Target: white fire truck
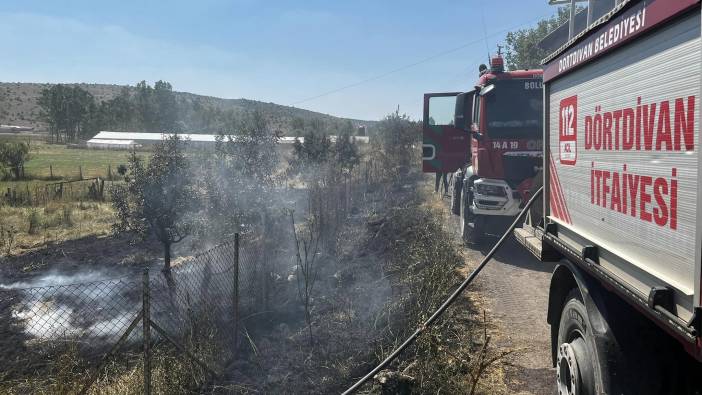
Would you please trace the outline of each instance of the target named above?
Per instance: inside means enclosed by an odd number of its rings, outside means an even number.
[[[558,262],[551,280],[547,320],[551,326],[552,352],[560,394],[594,394],[647,393],[674,394],[699,393],[702,379],[702,269],[702,203],[700,147],[700,107],[702,80],[700,0],[625,0],[544,60],[544,101],[543,170],[534,183],[544,185],[543,202],[530,212],[523,227],[514,231],[519,241],[542,260]]]

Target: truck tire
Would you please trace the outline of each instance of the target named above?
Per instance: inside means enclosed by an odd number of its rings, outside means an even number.
[[[483,240],[484,235],[484,231],[485,217],[482,215],[474,215],[467,219],[462,216],[461,220],[461,224],[462,238],[466,243],[474,245],[480,244]]]
[[[485,217],[481,215],[473,215],[469,208],[472,203],[472,197],[470,192],[472,180],[466,180],[464,178],[462,195],[461,198],[460,227],[462,239],[466,244],[478,244],[482,241],[484,234]]]
[[[451,210],[452,214],[460,216],[461,212],[461,200],[463,179],[462,174],[460,171],[453,174],[450,187],[451,191]]]
[[[598,353],[592,352],[593,342],[591,328],[586,308],[579,291],[577,288],[570,291],[562,308],[558,332],[556,366],[558,395],[585,395],[596,394],[595,373],[602,365],[594,356]]]

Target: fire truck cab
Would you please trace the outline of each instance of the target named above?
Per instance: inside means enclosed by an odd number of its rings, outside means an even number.
[[[541,164],[542,148],[542,70],[505,71],[503,56],[499,53],[491,59],[490,67],[480,65],[479,77],[472,90],[460,93],[425,94],[424,135],[424,171],[433,169],[426,164],[434,163],[436,171],[452,173],[450,189],[452,213],[461,217],[461,233],[465,241],[474,243],[480,241],[485,232],[499,231],[519,213],[521,204],[528,200],[532,181]],[[433,115],[438,112],[432,102],[438,98],[453,99],[455,104],[452,118],[443,117],[448,125],[437,126],[437,121],[443,118]],[[463,139],[453,138],[456,134],[464,134]],[[443,155],[445,159],[437,163],[436,159]],[[451,158],[444,151],[453,150]]]

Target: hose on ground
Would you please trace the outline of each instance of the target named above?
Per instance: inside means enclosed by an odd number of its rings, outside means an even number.
[[[395,359],[396,359],[403,350],[416,341],[416,339],[444,313],[455,301],[486,265],[497,251],[507,239],[528,210],[543,192],[543,186],[535,192],[507,230],[484,258],[476,268],[444,302],[425,322],[383,361],[367,374],[346,390],[343,395],[351,394],[357,390],[365,383],[372,378],[379,372]]]

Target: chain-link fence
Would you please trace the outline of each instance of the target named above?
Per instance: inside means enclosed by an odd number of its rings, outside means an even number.
[[[264,302],[269,274],[264,272],[266,255],[261,246],[252,242],[240,247],[238,235],[235,240],[218,246],[198,255],[179,260],[168,274],[153,270],[98,281],[34,287],[29,282],[0,285],[0,393],[147,393],[152,388],[158,393],[194,391],[208,384],[235,358],[242,331],[239,325],[242,316],[257,312]]]
[[[197,392],[216,382],[220,375],[226,375],[232,362],[244,352],[255,353],[255,345],[248,331],[254,329],[256,320],[274,308],[270,306],[286,295],[299,293],[298,269],[292,237],[293,214],[284,214],[279,217],[267,216],[262,228],[243,239],[241,245],[234,239],[195,256],[176,259],[168,276],[157,267],[120,276],[96,274],[87,269],[80,275],[55,281],[26,281],[0,285],[0,393],[143,393],[151,389],[159,393]],[[366,194],[379,176],[376,166],[366,165],[357,167],[354,172],[310,193],[307,201],[300,201],[299,220],[304,221],[304,215],[315,215],[323,232],[321,248],[332,252],[338,248],[343,223],[356,214],[361,206],[370,211],[376,202],[366,200]],[[381,204],[385,196],[379,196],[377,204]]]

